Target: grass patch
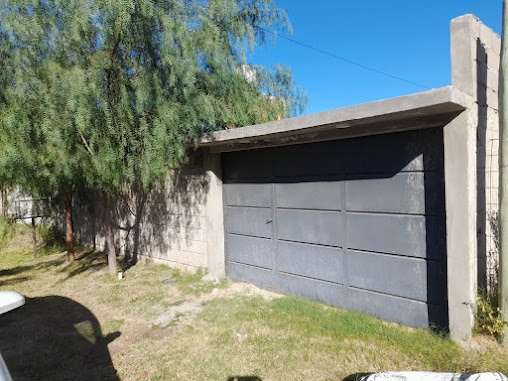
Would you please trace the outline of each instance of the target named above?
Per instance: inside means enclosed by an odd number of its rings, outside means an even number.
[[[79,260],[70,264],[65,261],[65,253],[53,253],[37,259],[32,258],[30,248],[11,249],[0,251],[0,290],[11,289],[22,292],[27,298],[27,305],[0,317],[0,349],[16,380],[72,379],[129,380],[232,380],[236,379],[269,380],[341,380],[357,374],[379,371],[418,370],[453,372],[473,372],[490,371],[508,373],[508,352],[492,339],[481,335],[475,338],[479,350],[467,352],[445,335],[422,329],[413,329],[379,320],[364,314],[353,313],[297,298],[284,297],[270,300],[230,290],[228,281],[217,285],[202,280],[203,273],[190,274],[159,265],[137,265],[128,269],[123,280],[119,281],[108,277],[105,254],[83,250],[77,250]],[[177,283],[163,284],[162,279],[177,278]],[[155,320],[166,316],[165,324],[157,325]],[[219,296],[211,294],[214,288],[221,289]]]
[[[103,324],[101,326],[102,331],[104,334],[108,334],[116,332],[124,323],[124,319],[112,319],[108,320]]]
[[[179,291],[184,295],[191,295],[198,296],[205,293],[209,293],[215,288],[224,288],[228,286],[228,281],[222,281],[217,284],[211,282],[203,281],[202,278],[206,275],[201,269],[194,274],[184,273],[178,270],[173,270],[172,278],[177,279],[176,285]]]

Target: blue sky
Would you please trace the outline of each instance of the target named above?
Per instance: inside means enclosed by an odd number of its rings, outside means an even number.
[[[288,11],[293,27],[293,39],[345,58],[432,88],[438,88],[451,84],[449,42],[449,20],[464,14],[472,13],[497,33],[501,34],[501,22],[502,0],[366,0],[362,1],[348,0],[275,0],[278,7]],[[427,89],[379,75],[321,54],[280,38],[276,44],[257,49],[249,59],[251,63],[270,65],[280,63],[292,68],[295,81],[306,90],[310,100],[303,114],[308,114],[423,91]]]

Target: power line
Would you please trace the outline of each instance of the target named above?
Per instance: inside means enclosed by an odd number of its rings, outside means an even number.
[[[432,89],[425,85],[388,73],[365,65],[345,58],[341,57],[337,55],[298,41],[262,27],[257,26],[256,28],[260,29],[277,37],[280,37],[286,40],[301,46],[307,48],[336,59],[372,72],[394,79],[414,85],[427,89]]]
[[[267,33],[274,35],[276,37],[280,37],[288,41],[330,57],[375,73],[397,80],[420,87],[429,90],[432,88],[430,87],[395,75],[394,75],[371,67],[348,59],[315,47],[310,45],[293,39],[283,35],[267,29],[260,26],[254,26],[254,28],[260,29]],[[195,0],[189,0],[193,3],[199,5],[208,10],[208,5],[200,3]]]

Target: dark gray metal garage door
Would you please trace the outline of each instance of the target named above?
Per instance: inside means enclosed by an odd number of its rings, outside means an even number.
[[[445,226],[442,129],[430,129],[343,140],[224,153],[223,162],[227,275],[233,280],[250,282],[267,289],[308,298],[348,309],[367,312],[385,319],[419,327],[426,327],[430,324],[447,327]]]

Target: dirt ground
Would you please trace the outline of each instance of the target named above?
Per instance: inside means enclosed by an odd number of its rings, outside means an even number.
[[[121,281],[108,276],[105,254],[81,250],[75,263],[66,262],[64,253],[47,254],[39,258],[32,258],[30,250],[17,250],[11,248],[0,251],[0,290],[14,290],[26,295],[25,305],[0,317],[0,350],[15,380],[188,380],[257,381],[282,380],[350,380],[361,374],[377,371],[400,370],[419,370],[461,372],[495,371],[508,373],[508,352],[490,338],[480,336],[461,347],[441,333],[410,328],[296,298],[289,298],[267,292],[250,285],[209,279],[202,274],[185,273],[162,265],[153,265],[121,263],[125,276]]]

